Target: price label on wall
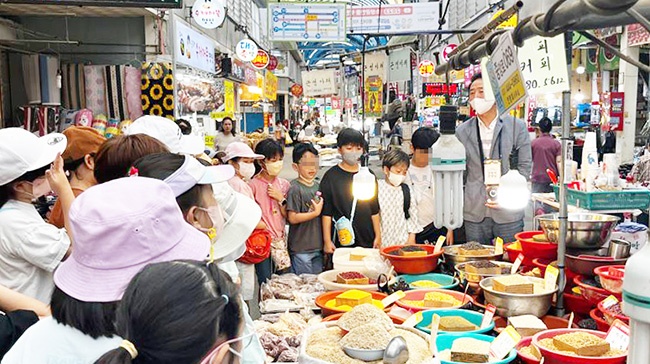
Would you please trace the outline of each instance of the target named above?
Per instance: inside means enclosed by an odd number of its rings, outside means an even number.
[[[553,93],[569,90],[569,79],[565,48],[565,41],[564,34],[559,35],[551,38],[536,36],[525,41],[523,45],[519,50],[518,57],[522,74],[525,80],[526,88],[529,94],[533,95]]]

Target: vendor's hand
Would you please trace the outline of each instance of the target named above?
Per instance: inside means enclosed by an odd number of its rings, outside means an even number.
[[[501,209],[501,207],[498,203],[494,202],[486,202],[485,206],[492,209],[499,210]]]
[[[449,245],[453,245],[454,243],[454,235],[453,230],[448,230],[446,236],[446,244]]]
[[[312,205],[311,208],[316,214],[316,216],[320,216],[321,213],[323,208],[323,203],[324,203],[322,198],[321,197],[317,203],[313,198],[311,201]]]
[[[415,234],[409,234],[408,237],[406,244],[409,245],[415,245],[416,243],[416,239]]]
[[[59,196],[61,195],[63,191],[71,189],[70,184],[64,170],[64,163],[60,153],[59,153],[50,167],[45,174],[49,184],[53,191]]]
[[[380,249],[381,247],[381,236],[376,236],[373,242],[373,248],[376,249]]]
[[[267,190],[268,196],[277,201],[277,202],[281,202],[284,198],[284,196],[282,192],[278,189],[275,187],[271,185],[269,185]]]
[[[330,241],[331,242],[325,242],[324,245],[324,252],[327,254],[333,254],[336,249],[335,245]]]

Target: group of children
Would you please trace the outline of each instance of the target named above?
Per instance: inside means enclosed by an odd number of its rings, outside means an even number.
[[[414,166],[407,152],[392,149],[383,156],[382,167],[385,178],[376,182],[376,192],[371,199],[356,200],[352,187],[355,174],[360,171],[360,160],[366,151],[366,143],[361,133],[355,129],[347,128],[338,133],[337,147],[343,161],[327,170],[320,183],[316,180],[319,169],[319,150],[309,143],[299,143],[294,146],[292,154],[293,168],[299,176],[290,183],[277,175],[282,168],[283,150],[278,143],[270,139],[259,142],[254,152],[241,153],[240,157],[258,158],[259,171],[243,189],[251,189],[253,197],[262,209],[262,222],[271,233],[273,239],[271,259],[256,266],[259,283],[263,282],[269,277],[274,265],[276,271],[290,270],[297,274],[309,273],[318,274],[328,267],[330,260],[326,259],[338,247],[356,246],[379,249],[388,246],[429,242],[434,243],[439,235],[452,237],[444,229],[438,230],[433,227],[433,179],[432,175],[425,176],[428,163],[428,150],[438,137],[437,132],[429,128],[420,128],[414,135]],[[280,259],[274,251],[288,250],[289,261]],[[340,238],[342,230],[347,230],[348,238]],[[249,168],[235,162],[235,169]],[[288,232],[285,237],[285,223],[288,224]],[[420,212],[419,205],[427,210]],[[230,149],[241,148],[230,145]],[[242,277],[243,281],[250,278]]]

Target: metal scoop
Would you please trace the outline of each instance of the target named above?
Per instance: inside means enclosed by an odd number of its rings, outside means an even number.
[[[404,338],[400,336],[396,336],[389,342],[384,353],[383,360],[383,364],[404,364],[408,361],[409,357],[408,347]]]

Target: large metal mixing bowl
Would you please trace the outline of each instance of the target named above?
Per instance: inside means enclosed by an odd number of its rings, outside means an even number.
[[[602,247],[609,239],[613,230],[619,221],[618,217],[609,215],[589,213],[570,213],[568,217],[566,244],[567,248],[586,249],[596,249]],[[559,229],[560,223],[557,212],[554,214],[547,214],[536,217],[550,242],[559,243]]]
[[[602,248],[597,250],[568,250],[566,253],[566,266],[570,271],[588,277],[595,276],[594,269],[601,266],[612,265],[625,265],[628,258],[627,257],[619,259],[613,259],[608,256],[608,248]]]
[[[492,287],[495,277],[483,279],[480,283],[485,298],[485,302],[494,305],[497,309],[497,314],[502,317],[509,317],[530,314],[540,318],[547,314],[551,306],[553,296],[557,290],[557,285],[553,291],[545,291],[544,293],[530,294],[514,294],[494,291]],[[544,285],[544,279],[532,277],[524,277],[530,282]]]
[[[459,255],[458,248],[462,245],[453,245],[449,246],[445,246],[443,250],[444,264],[453,269],[459,264],[468,262],[473,261],[478,261],[482,260],[489,261],[497,261],[503,259],[503,254],[477,255]],[[494,247],[490,245],[483,245],[484,247],[494,249]]]

